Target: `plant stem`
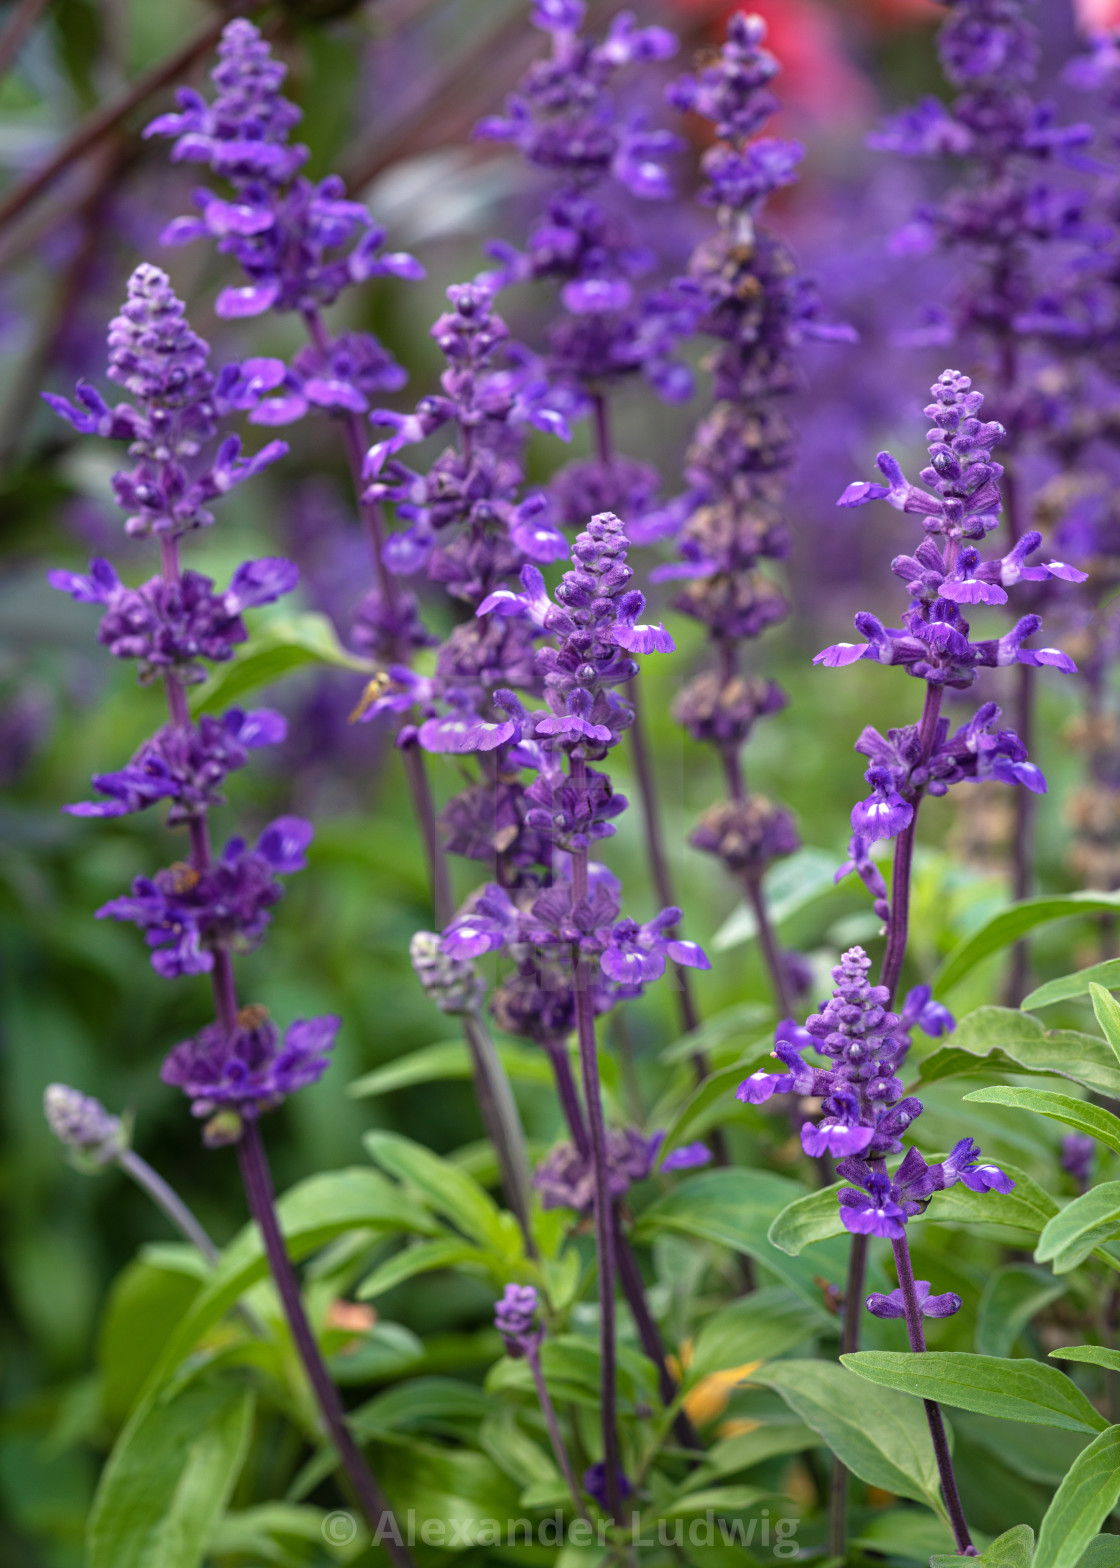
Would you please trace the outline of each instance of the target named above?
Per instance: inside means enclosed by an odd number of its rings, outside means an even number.
[[[123,1150],[116,1160],[120,1168],[130,1176],[188,1241],[194,1246],[210,1266],[214,1266],[220,1257],[219,1250],[195,1215],[169,1184],[141,1156],[129,1148]]]
[[[531,1180],[528,1156],[516,1103],[485,1019],[477,1012],[462,1017],[463,1032],[470,1052],[477,1100],[482,1120],[497,1155],[504,1191],[520,1226],[528,1257],[537,1257],[537,1250],[531,1228]]]
[[[539,1345],[531,1345],[525,1352],[532,1374],[556,1461],[567,1486],[576,1512],[585,1521],[588,1516],[563,1437],[553,1402],[549,1393],[542,1369]]]
[[[937,1402],[925,1398],[924,1404],[936,1458],[944,1498],[959,1556],[978,1556],[972,1542],[960,1499],[941,1410]],[[909,1342],[912,1352],[926,1352],[920,1306],[917,1297],[907,1239],[904,1233],[902,1239],[891,1241],[904,1305]]]
[[[863,1235],[853,1235],[850,1247],[839,1353],[843,1355],[858,1350],[860,1314],[862,1304],[869,1240]],[[827,1534],[829,1556],[845,1556],[848,1477],[847,1467],[833,1455],[830,1473]]]
[[[912,860],[921,796],[920,788],[912,799],[913,814],[909,823],[896,838],[887,939],[880,981],[888,990],[888,1007],[893,1000],[901,974],[908,941]],[[941,686],[927,683],[922,715],[919,725],[922,765],[928,760],[935,739],[942,698]]]
[[[746,871],[743,876],[744,887],[755,918],[764,965],[769,977],[776,1007],[782,1020],[792,1016],[792,1003],[789,993],[788,979],[779,944],[771,922],[759,872]],[[720,748],[728,791],[733,802],[740,803],[747,801],[748,792],[741,754],[738,748],[730,745]],[[726,681],[734,672],[733,655],[726,643],[721,646],[721,673]]]
[[[404,1544],[393,1514],[348,1427],[340,1397],[323,1360],[302,1304],[299,1284],[288,1255],[278,1223],[271,1176],[258,1119],[245,1120],[244,1130],[237,1146],[242,1177],[250,1210],[261,1232],[273,1279],[280,1295],[292,1336],[331,1438],[369,1524],[396,1568],[412,1568],[412,1559]]]
[[[601,1414],[607,1510],[614,1518],[621,1516],[621,1463],[617,1423],[615,1267],[613,1202],[609,1193],[606,1138],[597,1062],[594,1016],[588,969],[577,945],[573,953],[575,996],[582,1082],[588,1114],[589,1138],[594,1179],[594,1216],[600,1311]],[[583,881],[586,885],[586,851],[573,857],[574,884],[579,889],[579,859],[583,860]]]
[[[1032,792],[1020,786],[1014,790],[1011,881],[1013,898],[1017,901],[1030,896],[1034,882],[1034,863],[1036,802]],[[1036,689],[1035,669],[1019,663],[1016,667],[1015,690],[1015,729],[1031,757],[1034,748]],[[1029,967],[1029,945],[1024,937],[1013,945],[1004,998],[1009,1006],[1017,1007],[1027,991]],[[1020,489],[1012,464],[1005,462],[1001,480],[1006,500],[1006,512],[1010,542],[1013,546],[1023,534]],[[1004,373],[1004,391],[1011,392],[1017,373],[1017,356],[1013,350],[1006,358]]]

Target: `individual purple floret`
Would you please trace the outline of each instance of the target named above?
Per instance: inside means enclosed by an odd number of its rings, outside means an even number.
[[[248,366],[230,366],[217,380],[207,368],[208,346],[191,328],[164,272],[142,263],[129,279],[128,299],[109,329],[110,378],[122,384],[136,403],[121,403],[111,410],[91,386],[78,385],[79,407],[54,394],[42,394],[50,406],[82,432],[129,442],[129,454],[139,459],[136,468],[112,476],[117,504],[130,513],[124,527],[131,536],[153,535],[169,541],[213,521],[207,505],[284,455],[288,447],[281,441],[270,442],[251,458],[242,458],[240,437],[228,436],[212,457],[203,457],[203,450],[217,432],[219,419],[230,409],[252,407],[261,386],[245,376]],[[273,366],[281,376],[284,367],[274,360],[254,363]]]
[[[232,708],[219,718],[203,714],[196,725],[166,725],[140,747],[128,765],[121,771],[93,776],[93,786],[109,799],[68,805],[62,809],[74,816],[107,818],[130,814],[163,799],[172,801],[167,820],[171,826],[200,817],[208,808],[224,801],[219,789],[229,773],[246,765],[249,750],[285,741],[288,723],[282,715],[266,708],[246,712]]]
[[[915,1280],[915,1291],[922,1317],[943,1318],[955,1315],[962,1306],[962,1299],[952,1291],[932,1296],[929,1281]],[[901,1319],[907,1315],[901,1287],[887,1294],[873,1293],[868,1296],[865,1303],[867,1310],[877,1317],[888,1319]]]
[[[216,1023],[206,1027],[195,1037],[175,1046],[165,1060],[160,1074],[165,1083],[179,1087],[191,1100],[191,1114],[199,1118],[209,1117],[227,1107],[250,1119],[279,1104],[285,1096],[318,1081],[327,1067],[341,1019],[331,1016],[294,1021],[281,1039],[265,1008],[250,1004],[239,1011],[232,1033]]]
[[[152,952],[152,968],[165,977],[211,972],[215,962],[215,949],[244,952],[258,945],[271,919],[269,909],[283,896],[284,888],[275,878],[300,870],[306,865],[305,852],[314,833],[311,824],[297,817],[280,817],[264,829],[251,849],[241,837],[230,839],[218,860],[204,869],[182,863],[134,881],[131,895],[109,901],[97,911],[97,917],[133,921],[143,933]]]
[[[174,583],[157,576],[134,590],[124,586],[109,561],[98,558],[91,561],[89,575],[60,570],[48,572],[49,585],[81,602],[104,604],[107,611],[98,629],[98,640],[117,657],[138,660],[141,681],[150,681],[165,670],[174,670],[180,680],[193,683],[207,678],[199,659],[222,663],[232,657],[234,648],[248,639],[241,612],[274,601],[293,590],[299,581],[298,567],[281,557],[246,562],[237,569],[226,592],[216,594],[212,579],[188,569]]]
[[[299,172],[309,155],[307,148],[288,140],[302,113],[280,93],[287,69],[272,58],[270,47],[252,23],[239,17],[226,24],[212,78],[217,91],[211,104],[190,88],[178,89],[179,112],[157,116],[143,134],[173,138],[172,160],[205,164],[232,187],[232,201],[202,187],[193,193],[201,216],[175,219],[163,233],[164,244],[183,244],[205,235],[216,239],[219,251],[233,255],[251,280],[247,286],[224,289],[217,300],[218,315],[233,318],[258,315],[269,309],[312,311],[333,301],[346,286],[377,275],[422,276],[422,270],[411,256],[381,251],[385,235],[362,204],[347,199],[343,182],[333,175],[315,184]],[[372,354],[383,365],[388,357],[378,344]]]
[[[495,1307],[494,1326],[502,1336],[507,1355],[515,1359],[523,1358],[540,1344],[543,1334],[537,1319],[539,1306],[537,1290],[533,1287],[511,1283],[506,1285],[503,1295]]]

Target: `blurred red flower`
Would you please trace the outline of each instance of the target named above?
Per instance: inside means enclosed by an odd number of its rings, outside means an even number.
[[[1120,27],[1120,0],[1073,0],[1075,14],[1082,31],[1090,33],[1103,31]]]

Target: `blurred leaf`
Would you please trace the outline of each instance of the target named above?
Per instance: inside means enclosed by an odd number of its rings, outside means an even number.
[[[173,1329],[202,1288],[202,1280],[184,1272],[155,1267],[148,1261],[133,1261],[114,1283],[101,1326],[98,1351],[104,1413],[110,1421],[117,1423],[126,1417]]]
[[[976,1561],[990,1568],[1031,1568],[1034,1545],[1034,1532],[1028,1525],[1018,1525],[1001,1535],[987,1547]],[[948,1568],[961,1562],[960,1556],[955,1554],[935,1555],[930,1558],[930,1568]]]
[[[377,671],[374,664],[347,651],[339,640],[333,624],[327,616],[318,612],[304,612],[295,615],[271,618],[254,633],[251,642],[230,661],[213,667],[207,681],[196,690],[192,706],[193,715],[219,711],[298,669],[311,665],[344,669],[371,676]]]
[[[559,1481],[562,1491],[564,1484],[553,1458],[518,1425],[514,1411],[508,1408],[486,1418],[481,1424],[478,1434],[479,1445],[501,1469],[523,1488],[546,1483],[554,1488]]]
[[[1033,1010],[1058,1002],[1090,994],[1091,985],[1095,983],[1105,987],[1120,986],[1120,959],[1111,959],[1047,982],[1028,994],[1020,1005],[1025,1010]]]
[[[658,1515],[668,1518],[706,1513],[709,1509],[718,1514],[725,1514],[739,1512],[749,1509],[773,1496],[772,1492],[753,1487],[741,1486],[723,1486],[690,1493],[686,1492],[666,1507],[659,1508]]]
[[[715,1313],[704,1322],[696,1337],[688,1373],[689,1383],[719,1371],[779,1356],[822,1329],[834,1328],[834,1324],[822,1310],[814,1310],[783,1287],[765,1287]]]
[[[1004,908],[967,937],[947,958],[932,981],[933,993],[940,994],[953,988],[987,957],[1007,947],[1040,925],[1077,915],[1087,916],[1102,910],[1114,910],[1120,907],[1120,895],[1084,891],[1066,895],[1032,898]]]
[[[674,1116],[662,1115],[664,1102],[655,1107],[647,1124],[655,1126],[667,1124],[663,1149],[665,1153],[679,1146],[695,1140],[722,1118],[726,1120],[735,1108],[733,1093],[739,1082],[754,1071],[768,1063],[770,1054],[768,1049],[756,1055],[747,1055],[729,1067],[712,1072],[692,1092]]]
[[[875,1514],[854,1533],[853,1544],[878,1555],[890,1558],[905,1558],[925,1565],[936,1553],[952,1551],[954,1543],[951,1528],[941,1520],[912,1508],[893,1508]],[[959,1567],[961,1559],[954,1555],[951,1561]]]
[[[146,1403],[124,1430],[105,1468],[90,1518],[87,1568],[197,1568],[218,1518],[234,1486],[243,1463],[251,1431],[253,1400],[251,1393],[233,1383],[193,1383],[168,1402]]]
[[[460,1039],[439,1042],[408,1054],[368,1073],[348,1085],[346,1093],[355,1098],[373,1096],[424,1083],[472,1078],[472,1065],[466,1043]],[[498,1056],[510,1078],[536,1085],[551,1086],[553,1076],[546,1057],[540,1051],[506,1042],[495,1042]]]
[[[919,1063],[919,1077],[914,1086],[952,1076],[1001,1070],[1062,1076],[1102,1094],[1120,1097],[1120,1066],[1106,1042],[1095,1036],[1074,1031],[1045,1029],[1037,1019],[1012,1009],[988,1006],[977,1009],[960,1020],[950,1042],[934,1050]]]
[[[635,1240],[647,1241],[666,1231],[710,1241],[750,1255],[775,1273],[813,1305],[822,1299],[816,1277],[825,1272],[837,1280],[845,1278],[848,1248],[842,1243],[822,1247],[811,1263],[792,1262],[766,1239],[770,1223],[778,1212],[806,1190],[799,1184],[766,1171],[739,1169],[713,1170],[687,1179],[649,1205],[640,1216],[635,1227]]]
[[[903,1394],[879,1388],[873,1389],[844,1367],[830,1362],[789,1360],[774,1363],[755,1374],[753,1379],[776,1390],[800,1419],[817,1431],[840,1461],[860,1479],[887,1492],[925,1502],[940,1515],[937,1466],[923,1408],[919,1402]]]
[[[229,1555],[257,1557],[266,1562],[285,1564],[307,1560],[302,1549],[295,1560],[285,1546],[285,1541],[329,1546],[329,1537],[324,1533],[325,1510],[308,1505],[285,1502],[272,1502],[224,1514],[215,1525],[208,1542],[208,1555],[220,1556]]]
[[[805,846],[777,864],[764,877],[764,893],[771,920],[776,927],[825,894],[833,891],[837,860],[834,852]],[[721,952],[753,940],[757,932],[757,923],[753,910],[745,903],[734,910],[715,935],[710,945],[714,951]]]
[[[483,1187],[463,1171],[415,1142],[395,1133],[375,1131],[365,1135],[363,1142],[372,1159],[391,1175],[418,1191],[436,1212],[444,1216],[475,1241],[512,1258],[520,1256],[524,1247],[515,1220],[502,1212]]]
[[[1107,1424],[1079,1388],[1066,1376],[1042,1362],[1027,1358],[1007,1359],[962,1352],[903,1352],[865,1351],[841,1356],[842,1365],[873,1384],[979,1413],[1074,1431],[1101,1432]]]
[[[1120,1118],[1101,1108],[1069,1096],[1028,1087],[992,1086],[971,1092],[963,1097],[965,1101],[1000,1105],[1032,1111],[1063,1123],[1091,1136],[1115,1152],[1120,1153]]]
[[[473,1263],[484,1268],[492,1261],[494,1255],[454,1237],[425,1241],[405,1248],[375,1268],[362,1282],[357,1291],[358,1299],[369,1300],[420,1274],[465,1263]]]
[[[755,1038],[772,1018],[772,1009],[756,1002],[747,1002],[726,1008],[708,1018],[696,1029],[679,1038],[659,1053],[659,1060],[667,1065],[690,1061],[694,1055],[700,1054],[718,1062],[729,1054],[736,1059],[740,1058],[746,1038]]]
[[[1019,1336],[1033,1318],[1049,1304],[1065,1293],[1066,1285],[1051,1275],[1024,1264],[1013,1264],[996,1270],[987,1277],[978,1307],[975,1336],[976,1350],[983,1355],[997,1357],[1009,1356]]]
[[[1091,1541],[1077,1564],[1077,1568],[1120,1568],[1120,1538],[1113,1534],[1099,1534]]]
[[[723,1439],[713,1444],[695,1475],[702,1477],[735,1473],[774,1457],[801,1452],[820,1445],[821,1438],[813,1429],[803,1424],[788,1420],[783,1422],[767,1421],[751,1431]]]
[[[474,1385],[452,1379],[431,1377],[414,1379],[378,1394],[352,1411],[349,1420],[356,1433],[364,1439],[392,1432],[419,1429],[442,1432],[450,1436],[462,1438],[493,1410],[493,1402],[489,1395]]]
[[[1076,1460],[1060,1485],[1042,1521],[1033,1568],[1075,1568],[1083,1554],[1092,1542],[1100,1526],[1120,1497],[1120,1426],[1113,1426],[1102,1432]]]
[[[1102,1183],[1075,1199],[1049,1221],[1041,1234],[1034,1254],[1037,1262],[1050,1264],[1055,1273],[1067,1273],[1079,1265],[1104,1242],[1120,1233],[1120,1182]],[[1120,1266],[1115,1260],[1109,1260],[1114,1268]]]

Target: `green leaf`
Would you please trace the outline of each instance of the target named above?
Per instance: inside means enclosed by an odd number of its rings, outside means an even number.
[[[748,1054],[732,1065],[712,1072],[693,1091],[675,1116],[667,1119],[659,1115],[660,1107],[655,1107],[651,1115],[650,1125],[656,1126],[667,1121],[663,1150],[666,1154],[679,1146],[695,1140],[721,1119],[726,1120],[737,1108],[733,1095],[738,1083],[749,1074],[767,1063],[770,1053],[768,1048],[756,1054]]]
[[[1105,987],[1120,986],[1120,959],[1112,959],[1088,967],[1080,971],[1057,978],[1044,984],[1028,994],[1021,1005],[1024,1010],[1034,1010],[1060,1001],[1072,999],[1089,994],[1091,984],[1097,983]]]
[[[406,1248],[386,1260],[365,1277],[357,1291],[358,1299],[369,1300],[420,1274],[464,1264],[474,1264],[485,1268],[493,1259],[493,1255],[455,1237],[448,1237],[421,1242]]]
[[[932,1555],[953,1550],[952,1529],[941,1519],[932,1517],[926,1512],[910,1508],[893,1508],[874,1513],[858,1530],[853,1537],[854,1545],[877,1554],[878,1558],[901,1559],[922,1564],[928,1563]],[[961,1559],[954,1557],[953,1562],[959,1567]]]
[[[455,1225],[472,1240],[511,1257],[519,1256],[524,1248],[513,1216],[505,1215],[483,1187],[465,1172],[412,1140],[391,1132],[375,1131],[366,1134],[363,1142],[372,1159],[391,1175],[421,1194],[431,1208]]]
[[[988,1276],[978,1305],[975,1340],[977,1351],[983,1355],[995,1357],[1009,1356],[1017,1340],[1030,1321],[1050,1303],[1065,1293],[1065,1284],[1048,1273],[1023,1264],[1014,1264],[997,1269]]]
[[[440,1227],[427,1212],[379,1174],[362,1166],[314,1175],[290,1189],[278,1200],[277,1213],[291,1258],[298,1260],[349,1230],[368,1229],[375,1232],[439,1234]],[[167,1378],[206,1332],[249,1288],[269,1272],[258,1229],[250,1223],[230,1243],[206,1285],[174,1330],[150,1379],[145,1398],[150,1400],[161,1381]]]
[[[834,852],[805,846],[773,867],[764,878],[764,892],[771,921],[776,927],[825,894],[833,891],[837,859]],[[721,952],[753,940],[757,933],[757,922],[753,910],[745,903],[736,908],[716,933],[710,945],[714,951]]]
[[[1120,1351],[1102,1346],[1088,1345],[1061,1347],[1048,1353],[1051,1357],[1058,1360],[1079,1362],[1099,1365],[1111,1371],[1120,1371]]]
[[[460,1039],[437,1042],[382,1066],[350,1083],[346,1093],[353,1098],[369,1097],[425,1083],[470,1079],[474,1073],[466,1042]],[[547,1061],[542,1052],[507,1042],[496,1042],[498,1057],[511,1079],[539,1086],[550,1086],[554,1080]]]
[[[1115,1152],[1120,1153],[1120,1118],[1107,1111],[1084,1101],[1049,1091],[1025,1087],[1001,1086],[981,1088],[964,1096],[965,1101],[1002,1105],[1036,1112],[1090,1135]]]
[[[1068,1273],[1098,1249],[1102,1243],[1120,1233],[1120,1182],[1102,1183],[1071,1202],[1048,1222],[1040,1237],[1035,1252],[1035,1261],[1050,1264],[1056,1274]]]
[[[1094,1537],[1077,1563],[1077,1568],[1120,1568],[1120,1537],[1113,1534],[1101,1534]]]
[[[1002,1224],[1038,1234],[1058,1210],[1056,1202],[1025,1172],[1003,1159],[1000,1166],[1017,1184],[1010,1194],[972,1192],[961,1184],[936,1194],[925,1213],[913,1217],[911,1224],[929,1220],[946,1223]],[[770,1243],[792,1256],[798,1256],[806,1246],[849,1234],[842,1225],[837,1195],[844,1183],[836,1183],[794,1200],[778,1213],[768,1231]]]
[[[781,1355],[814,1334],[833,1326],[824,1311],[813,1309],[783,1287],[764,1287],[712,1315],[703,1324],[696,1337],[687,1377],[690,1383],[716,1372]]]
[[[1103,985],[1092,982],[1089,987],[1095,1014],[1104,1035],[1116,1056],[1120,1060],[1120,1005]],[[1113,961],[1119,970],[1120,963]]]
[[[701,1466],[692,1474],[703,1481],[717,1476],[737,1473],[773,1457],[801,1452],[819,1446],[821,1439],[813,1429],[801,1423],[788,1421],[768,1421],[751,1431],[718,1441],[709,1450]]]
[[[95,1498],[88,1531],[88,1568],[197,1568],[239,1474],[249,1442],[253,1404],[252,1394],[236,1384],[195,1382],[169,1401],[144,1404],[125,1428],[108,1461]]]
[[[776,1274],[805,1300],[816,1306],[821,1298],[816,1278],[823,1273],[839,1281],[845,1277],[848,1248],[844,1242],[824,1243],[810,1263],[791,1258],[771,1245],[766,1236],[775,1214],[806,1190],[799,1184],[765,1171],[741,1169],[712,1170],[684,1180],[650,1204],[638,1218],[634,1237],[642,1243],[666,1232],[705,1240],[748,1254]]]
[[[432,1377],[413,1379],[378,1394],[351,1412],[349,1419],[355,1434],[364,1439],[407,1430],[426,1430],[464,1439],[471,1437],[481,1421],[493,1410],[494,1403],[490,1396],[476,1386],[453,1379]]]
[[[659,1061],[669,1065],[688,1061],[698,1053],[724,1066],[740,1058],[747,1041],[755,1041],[773,1018],[772,1009],[754,1002],[736,1004],[708,1017],[699,1027],[676,1040],[659,1053]],[[768,1042],[764,1047],[768,1052],[772,1046]]]
[[[1075,1568],[1120,1495],[1120,1426],[1112,1426],[1100,1434],[1078,1457],[1061,1483],[1042,1521],[1033,1568]]]
[[[192,705],[193,715],[217,711],[298,669],[311,665],[340,668],[370,676],[376,672],[376,665],[347,651],[339,640],[333,624],[327,616],[318,612],[304,612],[289,616],[274,617],[256,631],[250,643],[231,661],[215,666],[205,684],[198,689]]]
[[[1034,1546],[1034,1532],[1028,1525],[1017,1525],[993,1541],[975,1561],[989,1568],[1031,1568]],[[930,1568],[958,1568],[962,1560],[959,1555],[933,1555],[930,1559]]]
[[[919,1078],[912,1087],[951,1076],[1006,1071],[1029,1074],[1062,1076],[1104,1095],[1120,1097],[1120,1066],[1108,1045],[1097,1036],[1069,1030],[1046,1030],[1035,1017],[1010,1009],[990,1006],[977,1009],[960,1020],[950,1042],[934,1050],[919,1063]]]
[[[967,937],[949,956],[932,982],[934,993],[939,995],[956,985],[987,957],[1011,945],[1021,937],[1043,924],[1076,915],[1087,916],[1102,910],[1114,910],[1120,906],[1120,895],[1084,891],[1066,895],[1031,898],[1004,908]]]
[[[873,1384],[971,1411],[1079,1432],[1100,1432],[1107,1424],[1078,1387],[1057,1369],[1030,1359],[1006,1359],[961,1352],[901,1352],[865,1351],[841,1356],[842,1365]]]
[[[798,1417],[817,1432],[841,1462],[867,1484],[928,1504],[941,1514],[936,1462],[923,1407],[915,1400],[883,1388],[871,1392],[866,1384],[845,1368],[830,1362],[788,1360],[772,1363],[755,1374],[752,1381],[765,1384],[778,1392]]]
[[[324,1524],[327,1516],[324,1510],[310,1505],[277,1501],[227,1513],[217,1522],[207,1544],[207,1556],[247,1556],[270,1562],[287,1563],[307,1560],[305,1551],[297,1547],[297,1556],[293,1557],[284,1547],[285,1542],[311,1543],[320,1547],[325,1543]]]
[[[172,1332],[201,1290],[203,1281],[182,1271],[155,1267],[149,1261],[138,1260],[128,1265],[114,1283],[100,1328],[98,1351],[103,1411],[113,1424],[124,1421]]]
[[[773,1493],[758,1488],[745,1486],[723,1486],[690,1493],[685,1493],[668,1506],[657,1510],[657,1516],[669,1518],[706,1513],[709,1509],[718,1514],[729,1514],[749,1509],[771,1497]]]

